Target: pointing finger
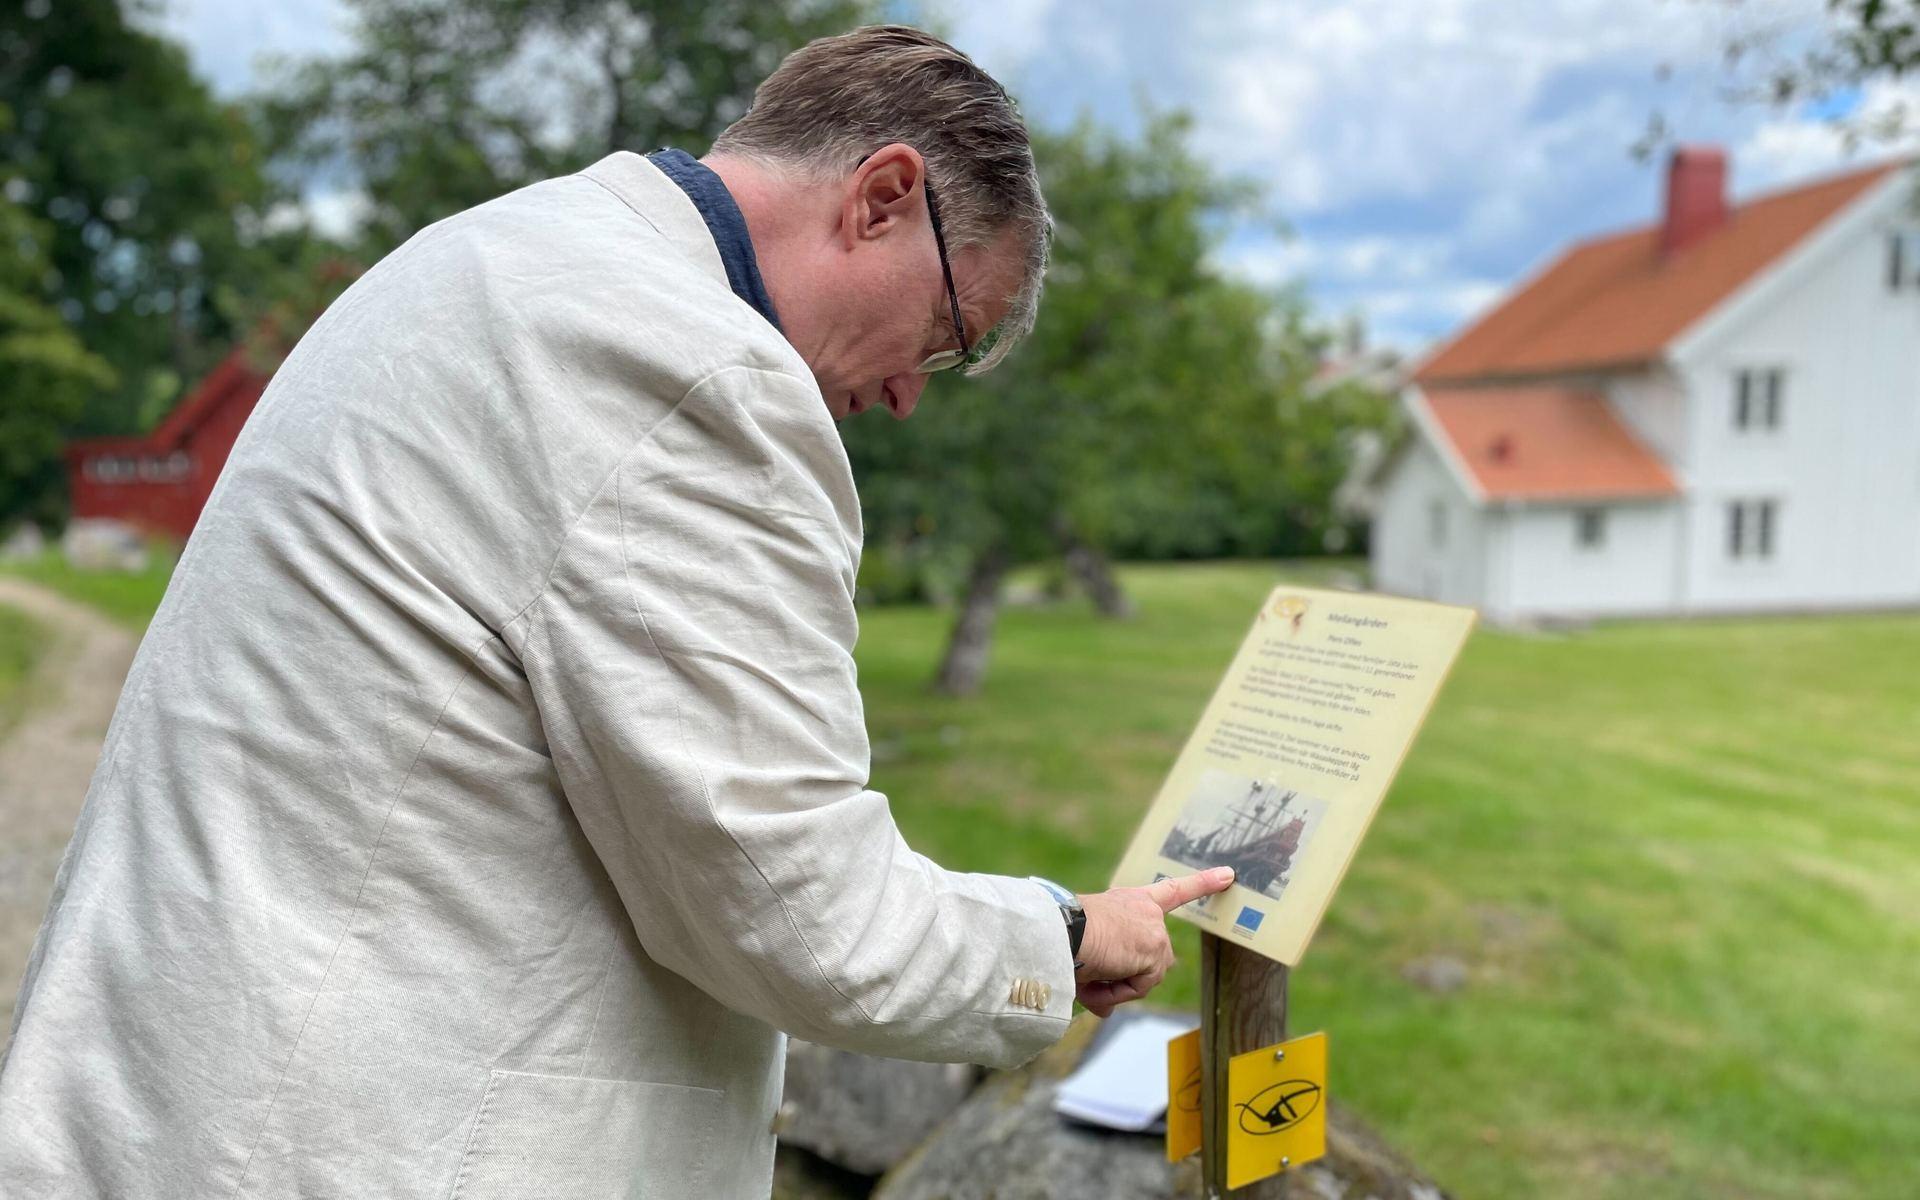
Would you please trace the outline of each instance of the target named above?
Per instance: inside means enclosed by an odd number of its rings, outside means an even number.
[[[1221,866],[1191,875],[1161,880],[1149,886],[1148,890],[1164,913],[1197,899],[1220,892],[1232,884],[1234,877],[1233,868]]]

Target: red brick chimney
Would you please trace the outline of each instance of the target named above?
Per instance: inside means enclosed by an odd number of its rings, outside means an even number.
[[[1663,256],[1674,256],[1721,227],[1730,213],[1726,194],[1727,156],[1725,150],[1716,146],[1679,146],[1674,149],[1669,162],[1660,247]]]

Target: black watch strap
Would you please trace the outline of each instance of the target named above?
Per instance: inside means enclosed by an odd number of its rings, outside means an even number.
[[[1060,907],[1067,930],[1070,952],[1076,968],[1080,966],[1079,953],[1086,927],[1086,914],[1076,894],[1052,881],[1038,876],[1030,876],[1031,880],[1046,889]]]

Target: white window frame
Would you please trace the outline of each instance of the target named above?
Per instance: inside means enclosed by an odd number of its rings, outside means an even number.
[[[1727,514],[1727,539],[1725,544],[1728,560],[1736,562],[1765,562],[1777,558],[1780,538],[1780,502],[1774,497],[1748,497],[1728,500],[1725,510]]]
[[[1732,426],[1738,434],[1778,431],[1783,422],[1784,398],[1787,370],[1781,366],[1737,368],[1734,373]]]
[[[1574,543],[1577,551],[1591,553],[1603,550],[1607,544],[1608,520],[1608,510],[1603,507],[1594,506],[1574,509]]]
[[[83,476],[92,482],[110,485],[115,485],[133,482],[138,478],[138,458],[124,453],[110,453],[87,459],[83,465]]]
[[[1894,293],[1920,290],[1920,229],[1897,228],[1890,231],[1887,240],[1886,267],[1884,281],[1888,291]]]

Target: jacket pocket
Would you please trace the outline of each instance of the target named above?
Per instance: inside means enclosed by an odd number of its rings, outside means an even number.
[[[572,1077],[494,1070],[484,1095],[450,1196],[453,1200],[676,1200],[709,1194],[706,1166],[711,1156],[711,1139],[723,1120],[721,1091],[649,1082]]]

